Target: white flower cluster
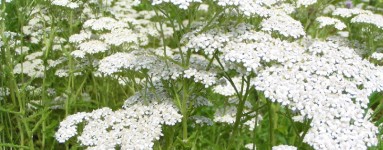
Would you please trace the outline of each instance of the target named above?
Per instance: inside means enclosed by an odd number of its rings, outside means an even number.
[[[127,24],[126,24],[122,22],[118,21],[115,19],[108,17],[100,17],[102,18],[94,19],[90,19],[84,22],[83,27],[85,28],[89,28],[96,31],[109,30],[115,29],[118,28],[122,28],[127,27]]]
[[[269,63],[273,62],[282,63],[289,59],[295,59],[297,56],[294,55],[294,51],[302,50],[298,45],[277,39],[272,38],[270,35],[260,32],[249,32],[248,35],[238,37],[239,40],[235,42],[230,42],[225,48],[226,50],[224,54],[224,59],[228,65],[228,63],[242,63],[244,67],[245,67],[247,71],[252,71],[256,73],[262,69],[264,63]]]
[[[300,112],[304,116],[312,119],[311,128],[303,140],[316,149],[366,149],[367,146],[376,145],[377,141],[376,136],[377,128],[369,121],[363,115],[369,101],[367,96],[374,91],[379,91],[383,90],[383,76],[375,70],[383,70],[379,67],[376,67],[367,61],[362,59],[351,49],[328,42],[315,42],[307,48],[308,53],[296,53],[300,56],[298,59],[286,61],[285,65],[268,67],[254,79],[254,84],[257,90],[264,91],[265,96],[274,102],[278,102]]]
[[[22,47],[17,47],[16,46],[15,51],[17,55],[27,54],[30,50],[30,48],[25,46],[20,46]],[[1,44],[0,46],[1,48]]]
[[[107,75],[109,75],[126,70],[141,71],[142,69],[146,69],[150,72],[147,73],[154,78],[153,80],[163,79],[166,80],[172,79],[176,79],[182,76],[183,77],[191,79],[206,86],[206,87],[211,86],[216,83],[216,73],[213,71],[205,71],[205,70],[209,63],[207,60],[198,55],[191,55],[189,68],[183,68],[179,65],[171,61],[167,62],[161,59],[160,56],[154,54],[162,54],[158,50],[147,50],[146,52],[140,51],[135,51],[128,53],[117,53],[110,56],[106,57],[100,61],[99,66],[99,71]],[[167,56],[171,58],[175,61],[180,61],[180,56],[172,54],[173,49],[169,49]]]
[[[343,22],[338,19],[335,19],[335,18],[320,16],[322,17],[319,17],[315,20],[318,21],[320,23],[319,28],[324,28],[326,26],[333,26],[337,29],[340,30],[344,30],[342,29],[346,28],[346,26]]]
[[[205,87],[208,87],[212,85],[216,82],[216,74],[211,72],[201,70],[193,69],[195,68],[190,68],[184,71],[184,77],[187,78],[194,78],[194,81],[197,82],[201,83],[205,85]]]
[[[277,39],[272,38],[270,35],[262,32],[256,32],[251,29],[251,25],[245,24],[241,24],[236,27],[229,28],[230,32],[227,33],[223,30],[217,30],[207,31],[207,33],[199,35],[193,35],[187,34],[184,38],[189,40],[186,47],[190,50],[197,50],[195,51],[204,50],[205,55],[209,55],[215,51],[223,52],[223,56],[221,57],[226,65],[242,63],[243,67],[248,71],[254,71],[256,72],[263,67],[262,63],[267,62],[277,62],[282,63],[289,59],[293,59],[299,56],[295,56],[295,51],[299,50],[304,51],[299,45],[295,43],[291,43]],[[203,45],[220,45],[215,47],[206,48],[197,42],[204,38],[202,37],[215,37],[205,41]],[[238,66],[232,68],[234,69],[238,69]]]
[[[248,143],[250,144],[246,144],[245,147],[246,149],[250,150],[256,150],[256,145],[255,147],[253,143]],[[254,146],[254,149],[253,148]]]
[[[89,114],[82,112],[68,116],[64,121],[60,122],[60,129],[56,132],[55,137],[60,143],[63,143],[71,138],[77,134],[77,124],[83,122],[86,116],[89,116]]]
[[[279,14],[289,14],[293,12],[295,8],[296,7],[291,4],[285,2],[288,2],[284,0],[256,0],[258,1],[250,0],[215,0],[219,6],[224,6],[222,7],[229,6],[236,6],[244,15],[248,16],[252,16],[257,15],[263,17],[268,17]]]
[[[52,0],[51,4],[52,3],[54,5],[66,7],[73,9],[78,8],[79,6],[79,4],[75,2],[73,2],[69,0]]]
[[[171,3],[178,6],[179,8],[183,9],[187,9],[190,4],[191,3],[195,2],[199,2],[199,3],[203,1],[201,0],[152,0],[152,5],[156,5],[164,3]]]
[[[13,70],[14,73],[17,74],[25,74],[29,76],[30,77],[36,78],[40,78],[44,77],[44,68],[45,70],[44,64],[42,59],[38,58],[39,57],[43,55],[43,53],[41,52],[37,52],[29,54],[25,57],[26,59],[26,61],[25,62],[16,64]]]
[[[300,6],[309,7],[307,6],[312,5],[318,2],[317,1],[317,0],[298,0],[297,3],[298,8]]]
[[[273,145],[272,150],[297,150],[297,147],[293,146],[285,145],[280,145],[276,146],[274,146]]]
[[[216,30],[211,30],[204,33],[196,35],[195,35],[194,31],[193,33],[189,33],[184,36],[182,40],[184,41],[188,39],[189,40],[186,45],[187,48],[192,49],[197,52],[201,50],[203,50],[206,55],[209,55],[209,57],[212,57],[215,51],[218,50],[222,50],[225,43],[226,42],[230,40],[228,39],[231,35],[228,34],[224,35],[218,35],[216,34],[220,32]],[[189,49],[185,49],[183,50],[187,50]]]
[[[80,50],[85,53],[88,54],[94,54],[107,51],[109,48],[109,46],[103,42],[98,40],[89,40],[91,41],[84,42],[78,45],[79,50]]]
[[[280,103],[287,106],[296,111],[306,118],[312,119],[311,128],[304,140],[316,149],[365,149],[369,146],[377,144],[376,134],[378,129],[367,119],[363,115],[369,101],[367,96],[374,91],[383,91],[383,77],[380,72],[383,68],[375,66],[369,62],[363,59],[352,49],[330,42],[322,42],[317,40],[305,39],[308,43],[302,44],[295,42],[289,42],[273,38],[268,34],[261,32],[256,32],[246,25],[239,25],[229,30],[214,29],[201,34],[193,35],[187,34],[185,39],[188,39],[187,46],[190,51],[196,50],[197,51],[203,50],[208,55],[217,51],[222,59],[221,61],[227,66],[235,64],[245,67],[247,72],[253,72],[257,74],[257,77],[253,79],[253,84],[257,90],[262,91],[269,100]],[[233,123],[235,119],[235,108],[229,108],[216,111],[214,122],[222,122]],[[198,44],[204,36],[204,44]],[[211,44],[218,46],[208,48]],[[218,81],[218,87],[222,84]]]
[[[31,18],[27,23],[26,25],[22,27],[22,31],[25,35],[26,36],[30,36],[30,42],[34,44],[37,44],[43,40],[43,37],[46,37],[47,35],[51,30],[51,28],[47,24],[51,22],[51,18],[47,15],[47,11],[45,8],[41,8],[38,6],[35,8],[34,8],[30,14]]]
[[[110,75],[117,72],[120,72],[120,69],[132,69],[135,67],[135,63],[140,61],[136,60],[136,56],[130,53],[116,53],[112,55],[107,57],[106,57],[100,61],[99,66],[99,71],[107,75]]]
[[[298,38],[305,35],[305,32],[303,27],[301,23],[290,16],[285,14],[282,14],[278,15],[274,15],[262,21],[261,26],[263,31],[269,31],[267,32],[274,31],[286,37],[289,37]]]
[[[90,39],[92,35],[90,32],[82,32],[78,34],[74,34],[69,37],[69,42],[74,43],[81,43],[85,41]]]
[[[59,130],[55,134],[56,139],[61,143],[62,143],[79,134],[77,138],[81,145],[86,146],[90,149],[113,149],[118,146],[122,149],[153,149],[154,141],[159,139],[162,134],[161,125],[174,125],[181,120],[182,116],[178,112],[174,105],[167,101],[161,102],[152,102],[145,106],[141,101],[135,104],[120,110],[114,111],[108,108],[97,109],[89,113],[82,112],[69,116],[63,121],[60,124]],[[80,123],[84,123],[84,127],[81,133],[78,133],[77,126]]]
[[[86,20],[83,25],[83,29],[80,33],[70,36],[69,41],[77,46],[80,50],[73,51],[72,55],[77,58],[84,58],[86,54],[93,54],[107,51],[111,47],[119,46],[118,51],[137,49],[140,46],[146,46],[149,42],[149,36],[160,37],[159,28],[158,23],[149,20],[156,15],[153,11],[142,11],[138,12],[132,8],[140,2],[136,0],[129,0],[127,1],[116,1],[110,9],[106,9],[114,16],[106,17],[96,17]],[[162,28],[165,33],[164,37],[169,37],[173,35],[172,29],[163,24]]]
[[[92,39],[92,35],[90,32],[86,31],[82,31],[81,33],[70,36],[69,40],[71,43],[78,44],[77,46],[79,50],[74,51],[71,53],[74,57],[79,58],[84,58],[86,54],[90,54],[90,55],[98,53],[105,52],[109,50],[111,46],[120,46],[124,44],[130,44],[129,47],[131,49],[137,49],[138,44],[139,45],[146,45],[148,40],[142,41],[142,39],[146,39],[146,37],[141,36],[129,29],[123,28],[112,28],[111,31],[101,35],[99,39],[96,39],[94,34]],[[100,26],[102,25],[97,25],[97,27],[93,26],[90,28],[95,28],[99,29],[104,28]],[[111,27],[108,25],[104,26],[107,27]]]
[[[241,13],[242,13],[247,16],[249,16],[258,15],[262,17],[265,17],[273,15],[277,13],[282,13],[282,14],[286,13],[288,14],[292,12],[295,7],[289,3],[285,3],[284,4],[285,0],[256,0],[258,1],[250,0],[213,0],[218,3],[216,4],[223,7],[230,6],[237,6]],[[201,0],[152,0],[152,5],[156,5],[168,2],[178,6],[179,8],[184,9],[188,9],[191,3],[201,3],[204,5]]]
[[[383,60],[383,53],[374,52],[371,56],[371,58],[373,58],[379,61],[382,60]]]
[[[370,24],[375,26],[381,29],[383,29],[383,16],[378,14],[360,14],[351,19],[351,23],[361,23]]]
[[[124,43],[131,43],[136,44],[140,43],[139,38],[138,40],[137,34],[132,31],[133,30],[127,29],[116,29],[114,30],[113,30],[109,33],[108,33],[101,35],[101,39],[103,39],[107,44],[115,46],[119,46],[123,44]],[[146,42],[145,44],[147,44]]]
[[[346,8],[338,8],[333,11],[332,15],[337,16],[339,16],[345,18],[349,18],[356,15],[363,14],[367,14],[369,15],[374,14],[370,11],[357,8],[350,9]]]

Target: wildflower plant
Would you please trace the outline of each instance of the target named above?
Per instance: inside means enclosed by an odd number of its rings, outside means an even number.
[[[1,2],[0,105],[0,148],[47,149],[248,149],[381,149],[382,145],[383,71],[382,20],[381,1],[374,4],[357,1],[276,0],[77,0],[23,1],[14,0]]]

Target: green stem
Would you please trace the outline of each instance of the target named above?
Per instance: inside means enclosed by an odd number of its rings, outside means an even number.
[[[239,102],[237,106],[236,119],[234,123],[232,135],[231,134],[230,141],[231,142],[230,146],[234,146],[238,144],[235,144],[235,140],[240,128],[239,127],[243,113],[245,105],[246,100],[250,90],[250,76],[247,77],[247,80],[245,80],[245,78],[243,75],[242,80],[241,90],[238,96]],[[246,93],[243,95],[244,91]],[[233,86],[235,87],[234,83]],[[246,86],[245,83],[245,81],[246,82]],[[246,89],[243,88],[246,87]]]
[[[276,120],[276,110],[275,106],[276,107],[272,102],[268,101],[269,108],[268,112],[269,110],[269,127],[270,125],[269,132],[269,149],[271,150],[272,148],[276,143],[275,136]]]
[[[188,96],[188,86],[184,78],[183,83],[183,94],[182,103],[181,107],[182,105],[182,111],[181,109],[183,117],[182,119],[183,137],[183,142],[186,142],[188,137],[187,125],[188,117],[188,108],[187,104]]]
[[[258,119],[259,111],[260,110],[259,107],[259,100],[260,102],[257,91],[255,90],[254,89],[255,93],[255,96],[256,104],[255,108],[257,108],[255,116],[255,120],[253,132],[252,138],[253,140],[253,145],[252,149],[255,150],[256,146],[255,148],[256,144],[256,131],[258,123]]]

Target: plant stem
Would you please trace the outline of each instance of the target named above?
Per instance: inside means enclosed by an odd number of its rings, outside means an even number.
[[[188,108],[187,104],[188,96],[188,90],[187,92],[188,86],[184,78],[183,83],[183,93],[182,104],[181,106],[183,118],[182,119],[183,136],[183,142],[186,142],[188,137],[187,125],[188,117]]]
[[[268,101],[269,108],[268,112],[269,110],[269,128],[270,126],[269,131],[269,149],[271,150],[274,145],[276,144],[275,137],[275,132],[274,130],[276,126],[276,119],[275,121],[276,110],[275,106],[272,102]]]
[[[255,93],[254,91],[255,95],[256,105],[255,107],[257,110],[256,109],[255,120],[253,132],[252,139],[253,137],[253,145],[252,149],[255,150],[256,146],[255,148],[256,144],[255,145],[256,141],[256,131],[258,123],[258,119],[259,111],[260,110],[259,107],[259,100],[260,102],[257,91],[255,90],[254,89]]]

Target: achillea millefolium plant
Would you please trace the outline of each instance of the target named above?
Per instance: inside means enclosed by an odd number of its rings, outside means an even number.
[[[170,149],[207,149],[328,150],[346,150],[383,149],[382,136],[383,106],[383,1],[379,0],[320,0],[81,0],[1,0],[0,23],[0,149],[93,149],[98,150],[121,149],[125,150]]]

